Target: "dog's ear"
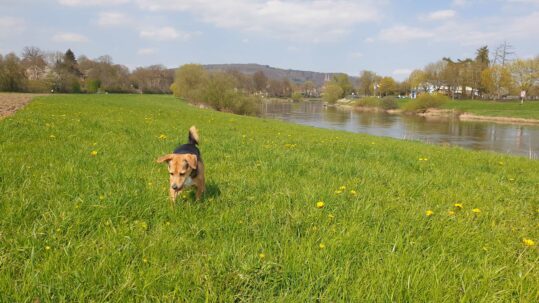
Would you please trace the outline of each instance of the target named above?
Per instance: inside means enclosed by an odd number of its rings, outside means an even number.
[[[186,160],[188,164],[192,169],[196,169],[197,165],[197,158],[196,156],[191,154],[187,154],[186,156]]]
[[[157,159],[156,162],[159,163],[167,162],[171,160],[173,158],[174,154],[168,154],[166,155],[165,155]]]

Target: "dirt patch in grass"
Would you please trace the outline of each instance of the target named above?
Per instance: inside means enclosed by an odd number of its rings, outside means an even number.
[[[46,95],[44,94],[35,94],[13,93],[0,93],[0,119],[4,118],[15,113],[18,110],[23,107],[31,101],[34,97]]]

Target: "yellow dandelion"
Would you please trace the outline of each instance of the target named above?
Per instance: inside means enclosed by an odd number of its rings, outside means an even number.
[[[325,205],[326,204],[322,201],[319,201],[316,203],[316,207],[320,209],[324,207]]]
[[[328,214],[328,218],[330,219],[334,219],[335,216],[332,214]]]
[[[509,178],[509,181],[515,181],[515,179],[513,178]]]
[[[45,246],[45,250],[49,250],[52,248],[49,246]]]
[[[320,243],[319,246],[319,248],[322,250],[326,248],[324,247],[326,247],[324,243]]]
[[[259,253],[259,255],[258,255],[260,259],[265,259],[265,257],[266,257],[264,253]]]
[[[334,193],[337,195],[341,194],[343,192],[340,190],[336,190]]]
[[[502,166],[505,164],[503,163],[505,162],[501,161],[497,163]]]
[[[346,186],[342,185],[344,186],[340,186],[339,189],[339,190],[343,191],[346,190]]]
[[[168,227],[171,223],[168,221],[164,223],[167,225]]]
[[[475,214],[478,214],[482,211],[478,208],[474,208],[473,210],[472,208],[472,212]]]
[[[350,193],[351,195],[356,196],[357,194],[358,193],[354,190],[351,190]]]
[[[454,216],[455,214],[455,212],[450,210],[449,212],[448,210],[448,215],[450,216]]]
[[[454,205],[455,209],[459,210],[463,209],[463,205],[460,203],[455,203]]]
[[[98,152],[95,150],[93,151],[91,151],[90,155],[93,156],[97,156]]]
[[[99,198],[100,200],[104,200],[105,198],[105,196],[104,195],[100,195]]]
[[[167,136],[163,134],[161,134],[158,138],[162,140],[163,140],[167,138]]]
[[[144,262],[142,263],[148,263],[148,262],[147,258],[144,257],[142,261]]]
[[[56,139],[55,135],[51,134],[49,137],[54,139],[55,137]]]
[[[523,237],[522,241],[524,245],[530,247],[535,245],[535,242],[533,240],[524,238]]]
[[[425,210],[425,215],[428,217],[432,216],[434,213],[432,210],[427,210],[426,212]]]

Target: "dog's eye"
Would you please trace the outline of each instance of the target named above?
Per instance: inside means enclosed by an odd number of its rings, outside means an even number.
[[[172,176],[173,174],[171,171],[170,175]]]
[[[180,173],[180,176],[184,176],[186,174],[184,173]]]

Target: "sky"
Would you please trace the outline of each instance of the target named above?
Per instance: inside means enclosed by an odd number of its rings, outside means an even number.
[[[132,68],[160,63],[171,68],[188,63],[212,64],[233,63],[257,63],[281,68],[328,72],[342,72],[357,76],[363,70],[370,70],[382,75],[402,80],[413,70],[446,57],[454,59],[473,57],[480,46],[488,45],[491,51],[505,41],[511,43],[516,56],[526,58],[539,55],[539,0],[455,0],[451,1],[333,0],[65,0],[0,0],[0,54],[11,52],[19,54],[25,46],[35,46],[47,51],[63,51],[71,48],[77,56],[82,55],[93,58],[109,54],[115,62]]]

